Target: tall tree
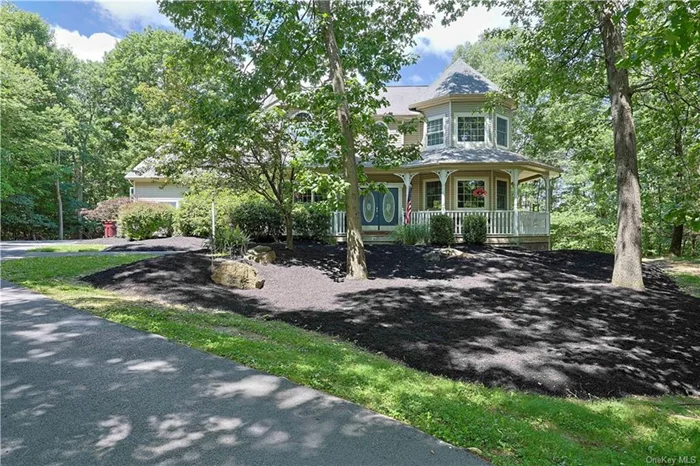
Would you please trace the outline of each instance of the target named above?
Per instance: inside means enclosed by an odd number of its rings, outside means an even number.
[[[607,88],[612,116],[618,201],[618,221],[612,284],[635,289],[643,289],[641,258],[642,254],[641,199],[637,162],[636,143],[631,97],[638,88],[630,82],[627,68],[622,61],[625,57],[624,26],[621,6],[617,1],[594,2],[548,2],[539,0],[510,2],[495,0],[444,0],[437,2],[440,10],[446,13],[446,21],[453,20],[475,5],[502,6],[513,23],[522,28],[517,32],[522,35],[522,45],[517,47],[516,54],[527,67],[520,73],[519,81],[526,87],[524,95],[534,102],[545,90],[551,98],[590,95],[602,97],[601,86]],[[505,33],[512,35],[512,30]]]
[[[318,0],[316,4],[321,17],[321,30],[329,65],[333,91],[337,97],[337,116],[343,139],[342,145],[344,173],[349,186],[346,192],[347,244],[347,274],[349,278],[358,279],[363,279],[368,277],[362,233],[359,190],[356,161],[355,138],[352,130],[349,105],[345,89],[345,78],[335,34],[334,23],[330,0]]]
[[[417,1],[390,0],[379,2],[353,1],[334,4],[333,18],[336,34],[338,63],[348,78],[345,91],[339,94],[326,79],[330,64],[321,28],[327,22],[313,2],[177,2],[164,0],[159,2],[161,9],[178,28],[192,32],[191,62],[198,66],[200,77],[187,85],[199,89],[207,89],[193,105],[214,105],[220,113],[210,113],[210,128],[202,128],[202,134],[207,136],[206,147],[231,147],[246,129],[246,118],[259,112],[274,101],[288,108],[307,111],[314,120],[314,130],[305,144],[303,161],[328,167],[331,175],[342,174],[344,184],[339,185],[351,205],[359,205],[359,185],[362,181],[361,165],[348,172],[345,168],[347,145],[355,143],[358,157],[380,161],[400,160],[405,153],[377,143],[387,141],[373,128],[376,111],[383,103],[378,96],[385,83],[398,79],[401,67],[414,59],[405,51],[425,22]],[[361,240],[348,244],[353,265],[349,276],[366,276]],[[350,134],[343,133],[337,111],[343,98],[347,99],[347,118],[352,129]],[[367,138],[358,144],[360,134]]]

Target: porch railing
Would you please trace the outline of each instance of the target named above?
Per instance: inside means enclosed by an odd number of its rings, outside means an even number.
[[[497,211],[446,211],[444,214],[449,216],[453,222],[455,235],[461,235],[464,216],[475,215],[486,217],[487,221],[487,236],[536,236],[549,234],[549,214],[544,212],[519,211],[517,215],[517,228],[516,230],[515,211],[499,210]],[[331,213],[331,234],[339,236],[346,234],[346,223],[345,212],[341,211]],[[429,224],[432,216],[442,214],[440,211],[412,211],[411,216],[411,224]],[[400,219],[405,216],[402,211]]]

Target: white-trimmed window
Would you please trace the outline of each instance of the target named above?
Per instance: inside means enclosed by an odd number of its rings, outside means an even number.
[[[506,148],[509,146],[509,120],[505,117],[500,116],[496,116],[496,139],[497,145]]]
[[[441,181],[438,180],[434,181],[424,181],[424,190],[425,210],[437,210],[441,208],[442,194],[442,186]]]
[[[426,131],[426,144],[428,147],[444,145],[445,139],[444,122],[444,118],[442,116],[427,120]]]
[[[488,205],[488,190],[487,183],[485,178],[461,178],[456,180],[456,204],[458,209],[486,209]]]
[[[486,127],[485,117],[481,116],[457,116],[457,142],[486,142],[486,136],[485,125]]]
[[[496,180],[496,210],[508,210],[508,181],[502,180]]]

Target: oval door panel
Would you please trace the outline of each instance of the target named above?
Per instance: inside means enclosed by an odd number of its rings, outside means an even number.
[[[374,220],[375,214],[375,201],[373,193],[369,193],[363,197],[362,207],[362,211],[363,217],[366,223],[370,223]]]
[[[383,195],[382,207],[383,215],[384,220],[389,224],[393,223],[396,212],[396,200],[393,193],[390,192]]]

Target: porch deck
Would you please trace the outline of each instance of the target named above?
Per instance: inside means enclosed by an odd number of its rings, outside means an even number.
[[[411,213],[411,224],[429,224],[432,216],[442,214],[450,216],[453,220],[455,239],[461,241],[463,218],[468,215],[484,216],[487,220],[487,239],[491,238],[497,243],[509,243],[508,239],[515,239],[523,237],[545,237],[545,242],[550,235],[550,221],[548,212],[540,212],[505,210],[492,210],[488,211],[415,211]],[[336,211],[331,214],[331,234],[339,238],[344,238],[346,231],[346,216],[344,211]],[[364,233],[370,235],[380,232],[390,233],[391,229],[365,228]],[[401,211],[401,218],[405,218],[405,213]]]

